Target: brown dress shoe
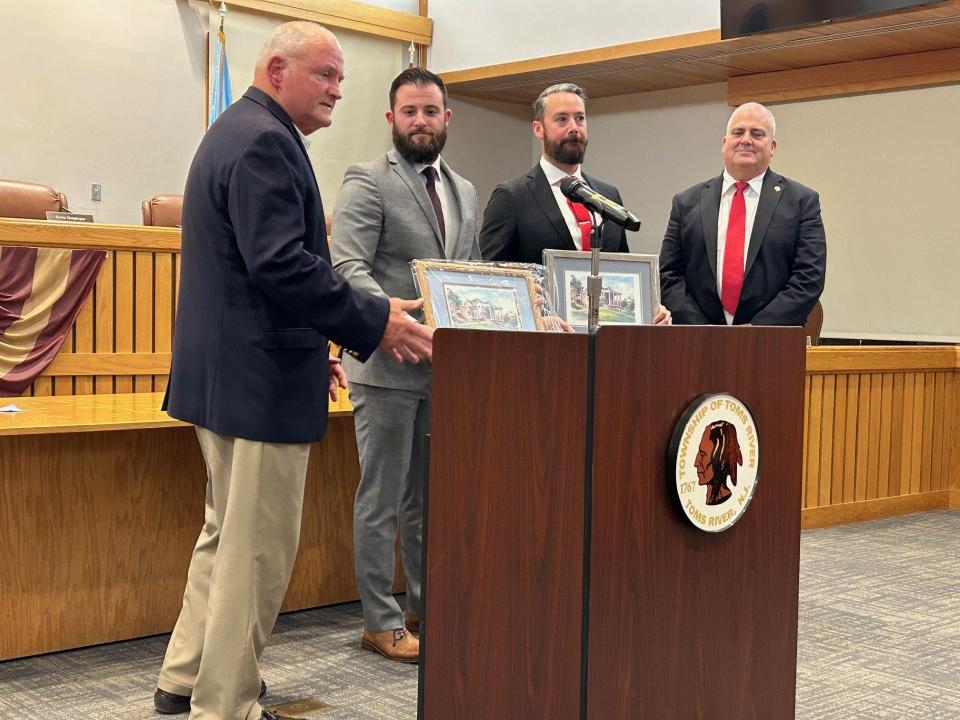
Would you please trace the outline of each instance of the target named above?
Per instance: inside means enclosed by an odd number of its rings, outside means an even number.
[[[379,632],[374,632],[364,629],[362,636],[362,649],[378,653],[391,660],[408,663],[417,663],[419,659],[419,641],[403,628],[396,629]]]
[[[420,635],[421,621],[417,614],[407,611],[404,616],[404,622],[406,630],[413,635]]]

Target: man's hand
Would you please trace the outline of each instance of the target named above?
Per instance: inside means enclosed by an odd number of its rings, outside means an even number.
[[[432,356],[432,345],[433,329],[415,321],[408,313],[420,309],[424,303],[423,299],[415,300],[404,300],[397,298],[390,298],[390,312],[385,330],[379,346],[386,355],[398,363],[409,362],[416,364],[422,359],[430,360]]]
[[[662,305],[659,305],[653,320],[653,325],[672,325],[672,316],[670,311]]]
[[[348,380],[346,372],[337,356],[330,355],[328,359],[330,370],[329,391],[330,400],[336,402],[338,398],[338,388],[348,389]]]

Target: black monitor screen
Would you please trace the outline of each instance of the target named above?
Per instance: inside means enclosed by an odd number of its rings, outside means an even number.
[[[938,4],[929,0],[805,0],[721,0],[721,37],[725,39],[841,19],[845,19],[921,5]]]

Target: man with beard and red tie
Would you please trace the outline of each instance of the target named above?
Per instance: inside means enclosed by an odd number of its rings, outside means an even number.
[[[770,161],[777,146],[773,113],[759,103],[747,103],[737,108],[731,116],[721,145],[725,168],[723,174],[675,195],[660,255],[662,301],[671,309],[677,324],[709,324],[802,325],[824,289],[826,265],[826,243],[818,193],[769,169]]]
[[[533,133],[541,143],[542,155],[539,163],[528,171],[496,186],[485,210],[480,235],[481,253],[485,261],[507,261],[542,263],[543,249],[590,250],[591,215],[584,206],[569,201],[560,191],[560,182],[569,175],[580,179],[596,191],[619,205],[623,204],[618,188],[582,173],[581,167],[588,141],[584,91],[575,84],[563,83],[547,87],[534,102]],[[602,227],[601,250],[609,252],[628,252],[625,229],[607,221]]]
[[[479,260],[477,195],[473,185],[453,171],[441,157],[452,112],[447,106],[447,91],[440,77],[424,69],[412,68],[402,71],[391,85],[386,120],[392,130],[393,148],[373,162],[349,167],[334,209],[332,253],[334,267],[354,286],[382,297],[418,298],[409,263],[413,259]],[[429,460],[427,438],[430,428],[430,366],[424,363],[397,371],[392,361],[375,351],[365,365],[344,357],[344,365],[351,379],[351,395],[362,474],[354,505],[354,544],[355,564],[364,620],[362,647],[399,662],[419,661],[418,635],[423,612],[421,591],[422,501]],[[405,613],[392,595],[395,566],[395,547],[398,534],[407,588]]]

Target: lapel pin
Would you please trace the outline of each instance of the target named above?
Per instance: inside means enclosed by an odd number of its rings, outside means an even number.
[[[781,191],[781,187],[779,186],[775,186],[774,189],[775,192],[779,192]]]

